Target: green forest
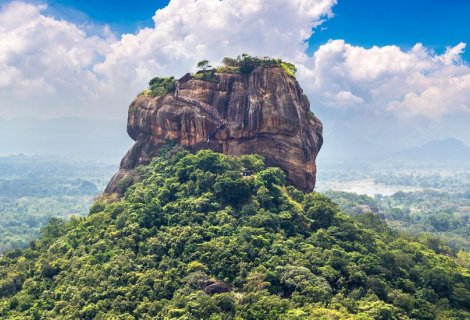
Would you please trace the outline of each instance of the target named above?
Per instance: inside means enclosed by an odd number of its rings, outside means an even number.
[[[115,169],[114,166],[101,163],[80,162],[44,156],[33,156],[15,155],[17,156],[0,157],[0,254],[5,250],[25,247],[31,240],[36,239],[39,235],[41,227],[45,226],[51,218],[59,217],[66,219],[73,215],[86,215],[93,200],[107,181]]]
[[[41,232],[41,236],[25,249],[8,251],[0,259],[0,318],[17,319],[427,319],[470,319],[470,256],[463,251],[456,253],[392,231],[377,215],[369,211],[353,217],[344,213],[328,198],[317,193],[305,194],[286,184],[285,174],[279,169],[265,166],[262,158],[255,155],[232,157],[206,150],[191,154],[176,146],[168,146],[149,165],[138,168],[139,181],[130,187],[123,198],[102,198],[94,203],[87,217],[73,217],[68,222],[54,218]]]
[[[337,203],[344,212],[354,216],[362,214],[367,211],[373,211],[386,221],[391,228],[424,238],[441,240],[455,251],[463,250],[470,251],[470,192],[457,192],[437,191],[428,189],[417,192],[398,192],[390,196],[377,195],[373,198],[368,196],[345,192],[331,191],[325,192],[325,195]]]

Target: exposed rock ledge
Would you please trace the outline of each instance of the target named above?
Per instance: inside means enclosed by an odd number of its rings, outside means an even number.
[[[316,171],[315,159],[322,145],[322,123],[309,112],[310,104],[295,78],[291,77],[280,67],[259,67],[248,75],[229,73],[216,74],[218,82],[214,82],[196,79],[188,75],[180,79],[180,88],[178,98],[173,93],[158,97],[139,96],[130,104],[127,131],[135,143],[122,160],[119,171],[112,179],[104,192],[110,194],[116,192],[121,194],[126,187],[124,181],[128,180],[137,166],[150,162],[165,142],[175,140],[192,151],[196,151],[205,148],[231,155],[260,154],[264,156],[268,165],[281,167],[286,172],[289,182],[306,191],[312,191],[315,185]]]

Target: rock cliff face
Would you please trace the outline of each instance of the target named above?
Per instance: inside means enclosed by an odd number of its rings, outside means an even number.
[[[131,179],[133,171],[137,166],[150,162],[164,143],[175,140],[192,151],[196,151],[205,148],[231,155],[254,154],[264,155],[267,165],[280,167],[286,172],[289,182],[306,191],[312,191],[315,185],[316,168],[315,159],[322,145],[322,123],[309,112],[310,104],[295,78],[291,77],[280,67],[258,67],[248,75],[229,73],[216,74],[218,82],[201,80],[187,75],[180,80],[180,90],[177,96],[173,93],[158,97],[139,96],[130,104],[127,130],[135,144],[122,160],[119,172],[114,176],[106,188],[105,193],[121,193]]]

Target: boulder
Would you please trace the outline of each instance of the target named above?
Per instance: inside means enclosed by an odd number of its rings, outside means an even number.
[[[203,149],[209,149],[229,155],[260,154],[264,157],[267,165],[280,167],[284,170],[290,183],[305,191],[312,191],[315,185],[316,171],[316,157],[323,143],[321,122],[310,110],[310,103],[295,78],[289,75],[280,66],[268,67],[262,66],[257,68],[248,75],[235,73],[216,73],[216,81],[198,79],[188,74],[180,79],[180,87],[178,97],[172,92],[159,97],[139,96],[130,104],[128,118],[128,133],[135,143],[122,160],[119,172],[112,178],[104,193],[123,193],[121,181],[128,181],[136,167],[150,162],[164,144],[170,141],[175,141],[194,152]]]

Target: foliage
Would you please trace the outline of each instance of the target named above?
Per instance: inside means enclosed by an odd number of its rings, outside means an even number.
[[[0,254],[6,250],[21,248],[27,246],[31,240],[36,239],[39,235],[41,227],[45,226],[51,218],[58,217],[66,219],[73,215],[85,215],[92,201],[92,197],[88,196],[61,196],[55,197],[49,196],[47,197],[0,198]]]
[[[151,96],[152,96],[152,91],[150,89],[146,89],[142,91],[138,96],[146,97]]]
[[[24,247],[39,235],[40,228],[47,224],[50,219],[55,217],[68,218],[73,215],[85,215],[94,197],[105,184],[110,174],[114,171],[116,167],[93,163],[59,160],[54,158],[44,157],[11,156],[0,158],[0,253],[6,250]]]
[[[215,73],[216,73],[216,70],[214,69],[210,69],[212,70],[204,71],[200,71],[194,75],[195,80],[196,79],[213,82],[217,83],[219,81],[218,78]]]
[[[297,69],[293,63],[284,62],[280,59],[275,59],[267,57],[262,58],[251,56],[246,54],[242,54],[236,58],[225,57],[222,61],[223,67],[222,67],[216,71],[221,72],[227,71],[230,72],[238,72],[243,74],[247,74],[251,73],[254,69],[260,66],[270,67],[277,66],[281,66],[286,73],[290,76],[294,77]]]
[[[309,121],[313,121],[315,118],[315,114],[310,110],[308,110],[307,113],[307,118]]]
[[[7,252],[0,260],[0,317],[17,319],[375,319],[468,319],[470,283],[467,258],[464,254],[455,257],[437,254],[425,244],[398,236],[373,215],[364,217],[361,222],[342,213],[332,201],[318,193],[304,194],[285,184],[285,176],[279,168],[264,168],[260,156],[231,157],[206,150],[194,154],[169,148],[149,165],[139,169],[140,182],[133,183],[121,201],[102,201],[94,205],[93,213],[86,218],[74,218],[67,223],[55,219],[43,230],[41,238],[25,249]],[[209,294],[207,288],[214,284],[228,289]]]
[[[208,60],[203,60],[197,63],[197,69],[199,70],[194,76],[195,80],[196,79],[213,82],[217,83],[218,79],[216,75],[215,76],[216,71],[217,70],[210,65]]]
[[[239,67],[239,65],[240,55],[238,58],[224,57],[222,61],[223,65],[227,67]]]
[[[467,191],[465,190],[457,190],[467,186],[467,189],[470,182],[470,174],[467,169],[464,167],[458,169],[463,170],[463,172],[453,169],[451,175],[444,169],[439,170],[439,173],[432,171],[428,173],[416,172],[395,173],[393,174],[389,172],[380,172],[374,176],[374,182],[389,185],[414,186],[425,188],[431,188],[435,189],[444,188],[449,191]]]
[[[222,61],[223,65],[215,68],[211,66],[208,60],[203,60],[197,63],[198,72],[193,77],[200,80],[215,82],[217,83],[219,80],[216,73],[233,73],[250,74],[255,69],[260,66],[270,67],[279,66],[285,71],[287,75],[294,77],[297,70],[294,64],[282,61],[281,59],[275,59],[267,57],[260,58],[251,56],[246,54],[242,54],[236,58],[225,57]],[[153,96],[151,97],[161,96],[174,91],[176,86],[176,81],[174,77],[169,77],[165,78],[159,77],[154,77],[149,83],[149,88],[143,91],[138,95],[143,96]]]
[[[289,76],[294,77],[295,77],[295,73],[297,72],[297,69],[295,65],[291,63],[285,62],[281,62],[281,64],[280,64],[283,69]]]
[[[457,251],[461,248],[470,250],[470,197],[465,193],[455,192],[451,193],[426,190],[418,192],[398,192],[391,196],[384,196],[378,195],[373,198],[364,195],[342,192],[326,192],[325,194],[339,204],[344,211],[353,215],[360,215],[367,211],[374,211],[383,217],[392,228],[415,235],[422,235],[420,239],[429,243],[439,241],[439,237]],[[445,246],[443,243],[438,246]]]
[[[149,81],[149,87],[150,93],[144,91],[142,94],[150,95],[151,96],[162,96],[166,94],[175,90],[176,82],[175,78],[173,77],[155,77]]]
[[[219,73],[227,73],[240,74],[240,69],[239,67],[223,66],[219,66],[216,68],[216,72]]]
[[[196,69],[202,70],[204,71],[208,69],[212,69],[212,66],[210,65],[208,60],[203,60],[199,62],[198,62],[196,67],[198,68]]]
[[[97,194],[98,190],[94,176],[103,176],[99,172],[100,169],[108,169],[93,163],[75,163],[63,161],[51,158],[32,157],[22,156],[12,156],[8,157],[0,158],[0,197],[8,198],[62,196],[93,196]]]
[[[255,69],[260,66],[270,67],[279,66],[290,76],[294,77],[297,70],[294,64],[282,61],[281,59],[275,59],[267,57],[263,57],[263,58],[251,56],[247,54],[243,54],[235,58],[227,57],[223,58],[222,62],[222,66],[219,66],[214,70],[218,73],[234,73],[249,74]]]

